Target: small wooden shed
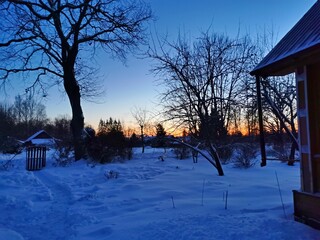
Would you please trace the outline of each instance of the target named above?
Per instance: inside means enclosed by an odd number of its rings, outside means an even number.
[[[24,144],[29,145],[45,146],[50,147],[55,145],[57,140],[51,136],[44,130],[41,130],[35,133],[23,142]]]
[[[257,66],[253,70],[250,74],[256,76],[257,91],[260,95],[260,82],[261,78],[266,78],[270,76],[282,76],[292,73],[296,74],[297,97],[299,133],[299,148],[301,163],[301,189],[293,191],[294,203],[294,214],[296,220],[303,222],[316,228],[320,229],[320,1],[318,0],[310,9]],[[265,154],[262,149],[262,165],[265,165]],[[260,110],[260,125],[262,133],[262,113]]]

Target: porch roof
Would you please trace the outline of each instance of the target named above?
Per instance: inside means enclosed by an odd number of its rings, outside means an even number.
[[[257,75],[263,77],[285,75],[294,72],[297,67],[312,63],[319,60],[320,54],[320,0],[318,0],[296,24],[263,59],[250,73],[252,75]]]

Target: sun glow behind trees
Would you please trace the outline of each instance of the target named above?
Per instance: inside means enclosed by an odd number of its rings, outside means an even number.
[[[195,2],[189,1],[171,1],[165,0],[160,2],[149,0],[150,4],[158,20],[150,25],[150,32],[155,28],[162,38],[166,34],[172,39],[176,39],[178,32],[185,33],[190,41],[199,35],[200,30],[206,30],[209,26],[213,29],[231,36],[236,35],[239,26],[244,33],[249,32],[252,37],[258,28],[261,32],[266,31],[267,26],[273,26],[274,30],[274,36],[279,35],[278,40],[284,32],[286,32],[314,1],[296,1],[293,5],[291,1],[269,1],[267,5],[262,2],[242,1],[206,1]],[[130,120],[130,111],[132,105],[141,106],[147,104],[149,109],[155,110],[150,102],[157,103],[155,95],[158,91],[151,90],[151,88],[160,88],[151,83],[155,79],[148,74],[150,60],[134,60],[130,57],[127,63],[128,69],[121,64],[102,57],[100,65],[103,71],[101,74],[106,78],[106,95],[102,100],[103,104],[85,103],[85,122],[96,128],[100,118],[114,117],[121,120],[128,129],[136,127],[134,120]],[[49,94],[42,103],[46,104],[48,115],[52,118],[61,114],[70,114],[70,109],[66,97],[61,97],[61,93],[49,92]],[[244,133],[248,132],[253,133],[255,129],[246,130],[248,125],[243,121],[237,121],[237,127],[228,127],[229,133],[240,131]],[[179,136],[181,130],[169,123],[164,124],[167,131]],[[22,86],[20,90],[16,87],[9,90],[13,92],[18,91],[23,93],[25,86]],[[152,126],[149,134],[154,134],[154,126]],[[264,10],[265,14],[261,15],[260,9]],[[152,125],[159,121],[157,117]],[[18,85],[15,81],[13,85]],[[138,128],[135,132],[139,132]],[[253,103],[247,103],[253,105]]]

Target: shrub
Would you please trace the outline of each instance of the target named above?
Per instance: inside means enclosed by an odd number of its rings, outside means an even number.
[[[129,145],[131,148],[134,147],[140,147],[142,146],[142,142],[137,136],[135,133],[133,133],[130,138],[129,141]]]
[[[131,160],[133,157],[133,151],[132,147],[128,147],[124,150],[124,154],[123,158],[128,158],[126,159]]]
[[[280,160],[284,162],[288,161],[289,159],[290,152],[287,150],[290,149],[290,146],[283,144],[274,144],[273,146],[273,150],[275,154],[275,157]]]
[[[99,157],[98,162],[102,163],[103,164],[107,163],[111,163],[114,157],[117,156],[117,153],[114,148],[110,147],[104,147],[101,152]]]
[[[56,147],[56,150],[53,156],[54,160],[55,158],[55,163],[53,163],[54,166],[58,166],[65,167],[69,165],[74,161],[73,150],[73,146],[71,142],[72,141],[62,141],[64,142],[60,142]]]
[[[130,143],[124,138],[118,138],[118,140],[115,136],[115,141],[111,143],[108,141],[111,141],[113,137],[113,133],[109,135],[105,136],[98,136],[93,139],[90,142],[87,146],[87,151],[88,155],[92,160],[103,164],[112,162],[116,157],[118,157],[122,159],[132,159],[133,155],[133,151],[131,147],[129,147]]]
[[[190,154],[190,152],[188,148],[184,146],[178,146],[174,148],[174,153],[177,159],[181,159],[180,160],[188,158]]]
[[[240,168],[249,168],[255,165],[256,161],[257,154],[258,152],[257,147],[253,144],[247,143],[243,143],[245,144],[239,144],[237,147],[237,156],[235,157],[234,166]]]
[[[19,143],[16,139],[9,137],[3,137],[3,139],[0,139],[2,143],[0,145],[0,151],[5,154],[19,154],[21,153],[23,148],[21,143]]]
[[[99,128],[97,135],[92,134],[86,142],[87,152],[89,157],[94,161],[101,163],[109,163],[113,161],[116,157],[123,159],[131,159],[133,155],[132,146],[130,140],[126,139],[122,130],[122,126],[120,121],[116,121],[111,118],[105,121],[101,120],[100,119]]]
[[[225,146],[221,146],[217,148],[217,150],[220,160],[222,164],[227,164],[230,160],[233,154],[233,147],[230,145],[223,145]]]

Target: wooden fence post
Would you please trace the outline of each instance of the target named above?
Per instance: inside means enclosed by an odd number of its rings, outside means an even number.
[[[26,168],[28,171],[39,170],[46,166],[46,147],[44,146],[30,146],[32,147],[28,147],[26,151]]]

